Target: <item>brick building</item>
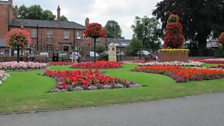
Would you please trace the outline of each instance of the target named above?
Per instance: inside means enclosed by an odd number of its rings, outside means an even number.
[[[30,32],[33,40],[33,44],[29,48],[37,54],[41,52],[50,52],[50,53],[56,50],[58,51],[69,52],[75,51],[79,50],[81,53],[81,55],[85,56],[90,53],[89,52],[93,43],[93,40],[89,38],[85,38],[83,37],[83,33],[85,29],[85,27],[89,22],[89,18],[86,18],[85,22],[85,26],[77,23],[72,21],[60,21],[60,8],[58,5],[57,12],[57,16],[56,20],[51,21],[45,20],[41,20],[21,19],[17,19],[18,13],[18,9],[13,7],[13,0],[10,0],[6,1],[0,1],[0,29],[1,27],[0,34],[0,47],[4,48],[5,47],[8,45],[4,42],[4,37],[5,35],[10,29],[15,28],[19,28],[24,29]],[[105,38],[100,38],[98,43],[101,44],[105,44]],[[6,49],[4,49],[5,53],[6,54],[10,54],[10,50]]]

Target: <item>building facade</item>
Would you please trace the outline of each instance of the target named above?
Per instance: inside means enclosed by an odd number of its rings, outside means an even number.
[[[0,26],[1,30],[0,31],[0,47],[3,47],[1,48],[7,47],[7,45],[4,40],[5,35],[10,29],[15,28],[19,28],[24,29],[30,32],[32,39],[32,43],[31,47],[28,48],[33,51],[37,54],[41,52],[48,52],[59,51],[68,52],[79,51],[84,56],[88,54],[93,44],[93,40],[90,38],[86,38],[82,35],[85,29],[86,28],[84,27],[89,24],[89,20],[87,17],[85,21],[85,26],[77,23],[72,21],[61,21],[60,18],[60,8],[58,5],[57,12],[57,16],[56,20],[51,21],[45,20],[20,19],[17,19],[18,15],[18,9],[13,7],[13,1],[11,0],[7,0],[9,1],[0,1]],[[105,39],[101,38],[98,43],[101,44],[105,44]],[[7,50],[6,48],[5,51]]]

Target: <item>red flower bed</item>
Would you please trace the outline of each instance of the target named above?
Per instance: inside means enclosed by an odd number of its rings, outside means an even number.
[[[47,64],[50,66],[57,66],[68,65],[72,65],[74,63],[70,62],[51,62]]]
[[[76,63],[71,66],[71,68],[75,68],[88,69],[106,69],[121,68],[122,66],[123,65],[119,62],[102,61],[98,61],[95,63],[91,62],[81,63]]]
[[[218,70],[206,69],[190,68],[186,68],[179,66],[162,66],[156,65],[158,66],[142,66],[134,67],[136,68],[132,71],[143,72],[153,73],[157,73],[161,74],[166,75],[172,78],[178,82],[185,82],[194,81],[207,80],[216,79],[220,79],[224,77],[224,70]]]
[[[220,69],[224,69],[224,65],[218,65],[216,66],[211,66],[208,68],[215,68]]]
[[[205,59],[203,60],[194,60],[197,62],[201,62],[211,64],[224,64],[224,59]]]
[[[106,89],[119,88],[134,87],[138,87],[142,86],[138,84],[134,84],[131,82],[126,82],[126,80],[118,79],[120,78],[114,78],[105,75],[98,70],[92,71],[93,70],[89,70],[79,71],[81,70],[73,71],[56,71],[46,70],[44,74],[46,76],[51,77],[56,79],[56,87],[50,91],[55,92],[65,91],[82,90],[87,90]]]

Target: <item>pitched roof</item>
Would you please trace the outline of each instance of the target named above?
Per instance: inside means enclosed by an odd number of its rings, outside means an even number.
[[[22,27],[20,26],[29,27],[37,27],[52,28],[56,28],[73,29],[77,29],[84,30],[85,28],[86,27],[82,25],[75,22],[67,21],[59,21],[55,20],[51,21],[47,20],[40,20],[24,19],[11,19],[9,23],[9,26],[13,26]]]
[[[125,47],[129,45],[130,45],[131,40],[127,39],[111,38],[107,38],[107,45],[111,44],[109,43],[113,43],[118,47]]]

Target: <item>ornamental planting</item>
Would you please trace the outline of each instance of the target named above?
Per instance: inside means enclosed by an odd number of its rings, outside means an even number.
[[[117,78],[113,78],[109,76],[105,75],[98,70],[92,71],[94,70],[87,70],[79,71],[81,70],[71,71],[56,71],[46,70],[44,74],[46,76],[57,79],[56,80],[56,84],[54,89],[50,90],[50,92],[58,92],[84,90],[89,90],[104,89],[123,88],[141,87],[142,86],[138,84],[134,84],[133,82],[128,82],[125,80]]]
[[[179,22],[180,18],[176,15],[175,14],[171,14],[168,19],[166,27],[166,34],[164,38],[164,43],[163,48],[182,48],[185,40],[183,35],[182,34],[183,27],[181,23]]]
[[[161,75],[166,75],[172,78],[177,82],[181,82],[198,81],[205,80],[220,79],[224,78],[224,70],[205,69],[201,68],[187,68],[180,66],[172,66],[168,65],[166,66],[157,65],[153,66],[140,66],[136,67],[131,71],[141,72],[154,73],[163,74]]]
[[[122,67],[122,63],[118,62],[104,61],[98,61],[94,63],[92,62],[76,63],[71,66],[71,68],[75,68],[88,69],[109,69],[120,68]]]
[[[21,71],[34,70],[38,70],[46,67],[47,65],[46,63],[30,62],[19,62],[19,63],[14,61],[12,62],[1,62],[0,65],[0,69],[7,71]]]
[[[12,29],[8,32],[7,33],[5,37],[5,41],[7,42],[11,49],[12,48],[13,48],[17,50],[17,62],[19,62],[20,52],[20,50],[27,46],[30,46],[32,44],[32,40],[29,32],[28,31],[17,28],[14,28]]]

